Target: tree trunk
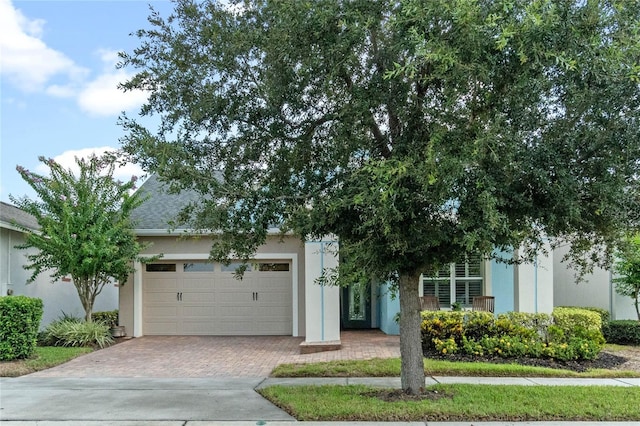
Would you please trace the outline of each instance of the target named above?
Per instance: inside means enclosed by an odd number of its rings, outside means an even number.
[[[400,274],[399,283],[400,319],[399,323],[400,327],[401,376],[401,385],[403,390],[409,394],[418,394],[425,385],[424,365],[421,338],[420,326],[421,322],[419,296],[419,274]]]
[[[95,297],[90,290],[90,280],[88,279],[76,277],[72,277],[73,283],[77,290],[78,295],[82,305],[85,312],[85,322],[92,322],[92,311]]]

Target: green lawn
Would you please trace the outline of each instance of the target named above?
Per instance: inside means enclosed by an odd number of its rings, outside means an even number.
[[[526,421],[619,421],[640,419],[640,388],[600,386],[534,386],[472,385],[461,384],[457,385],[438,385],[427,388],[427,393],[431,398],[420,400],[401,399],[389,402],[382,399],[375,392],[393,393],[399,391],[361,386],[274,386],[259,390],[262,395],[301,421]],[[476,362],[458,362],[424,359],[425,375],[432,376],[548,377],[640,377],[640,372],[613,370],[592,370],[582,373],[566,370],[525,366],[514,364],[499,364]],[[400,377],[400,359],[375,359],[363,361],[337,361],[308,364],[284,364],[277,367],[271,374],[276,377]]]
[[[438,385],[427,388],[430,398],[416,401],[408,400],[386,402],[374,394],[381,389],[364,386],[274,386],[260,390],[261,394],[300,421],[523,421],[627,421],[640,419],[640,388],[597,386],[518,386],[496,385]]]
[[[93,351],[91,348],[81,347],[82,348],[66,347],[37,346],[35,352],[31,358],[23,360],[7,361],[0,362],[0,377],[16,377],[42,370],[50,368],[68,361],[76,357]]]
[[[524,366],[515,364],[497,364],[477,362],[457,362],[427,359],[425,358],[424,363],[426,376],[475,376],[498,377],[595,377],[599,378],[620,377],[640,377],[640,373],[635,371],[605,370],[591,370],[579,373],[573,371],[548,368]],[[380,359],[349,361],[336,361],[306,364],[281,364],[272,371],[272,377],[400,377],[400,358],[394,359]]]

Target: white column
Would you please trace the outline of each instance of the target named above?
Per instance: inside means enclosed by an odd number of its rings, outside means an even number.
[[[515,277],[514,281],[515,289],[515,310],[520,312],[539,313],[551,313],[554,305],[553,302],[554,291],[553,286],[553,257],[550,244],[546,243],[545,248],[548,254],[546,255],[540,252],[533,263],[523,264],[517,265],[514,269]]]
[[[306,330],[305,339],[306,343],[336,342],[340,340],[340,289],[336,286],[323,286],[316,283],[323,273],[328,273],[331,268],[337,267],[338,263],[337,251],[338,245],[336,241],[329,239],[319,241],[305,241],[305,300]]]

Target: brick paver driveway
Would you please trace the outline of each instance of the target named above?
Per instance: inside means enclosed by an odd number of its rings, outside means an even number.
[[[282,363],[302,363],[335,360],[399,357],[399,336],[389,336],[377,330],[343,331],[341,334],[342,350],[300,355],[298,346],[304,339],[286,336],[229,337],[225,336],[147,336],[128,340],[110,347],[82,356],[62,365],[29,375],[33,377],[142,377],[155,378],[206,377],[267,377],[275,366]]]

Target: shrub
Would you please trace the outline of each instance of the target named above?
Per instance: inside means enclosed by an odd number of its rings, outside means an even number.
[[[0,298],[0,360],[9,360],[26,358],[32,355],[36,347],[39,326],[43,312],[43,304],[41,299],[27,297],[25,296],[5,296]]]
[[[486,354],[494,355],[505,358],[523,357],[528,355],[528,346],[522,339],[518,337],[505,336],[499,337],[496,336],[492,337],[485,337],[480,340],[479,343]]]
[[[565,361],[596,358],[602,348],[604,341],[598,323],[601,314],[585,310],[568,309],[560,312],[560,324],[552,324],[553,317],[545,314],[512,313],[499,315],[496,319],[491,313],[481,312],[422,312],[422,334],[424,351],[446,355],[460,352],[473,356],[497,356],[507,358],[530,357],[534,358],[547,357]]]
[[[107,311],[97,312],[92,313],[92,320],[95,322],[100,322],[106,325],[110,328],[117,326],[119,319],[118,314],[119,316],[118,310],[111,311]]]
[[[61,346],[59,343],[57,338],[50,333],[49,334],[49,329],[56,327],[58,323],[65,322],[72,322],[79,323],[83,322],[83,319],[77,316],[70,314],[68,314],[63,311],[61,311],[62,314],[54,321],[48,325],[44,331],[39,332],[38,337],[38,346]]]
[[[483,337],[489,335],[494,325],[495,317],[492,313],[479,311],[475,312],[468,312],[465,317],[464,326],[464,338],[478,341]]]
[[[584,309],[598,313],[601,317],[603,325],[610,321],[610,313],[608,310],[600,308],[594,307],[586,307],[582,308]]]
[[[603,332],[606,342],[626,345],[640,345],[640,321],[632,320],[616,320],[610,321],[603,326]]]
[[[535,330],[524,326],[512,321],[509,317],[500,315],[496,320],[492,329],[490,335],[499,337],[504,336],[518,337],[524,340],[534,338],[538,335]]]
[[[567,334],[571,334],[572,331],[579,327],[582,327],[588,330],[602,331],[602,319],[600,314],[591,310],[580,308],[559,308],[554,308],[553,313],[554,324],[562,328]]]
[[[505,318],[514,323],[528,329],[535,331],[536,334],[540,336],[544,336],[548,327],[553,324],[553,319],[550,314],[540,313],[510,312],[498,315],[499,318]]]
[[[113,339],[110,332],[110,327],[100,322],[79,322],[72,320],[59,320],[49,325],[44,333],[44,340],[54,346],[69,346],[76,347],[97,346],[102,348],[113,343]]]
[[[458,350],[458,345],[454,338],[452,336],[444,341],[437,338],[433,338],[433,342],[436,352],[444,354],[455,354]]]
[[[435,340],[445,341],[452,338],[457,345],[462,343],[464,312],[434,311],[424,311],[422,314],[422,322],[421,327],[423,348],[427,350],[436,350]]]

